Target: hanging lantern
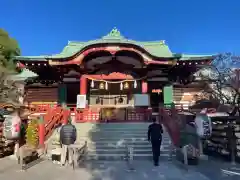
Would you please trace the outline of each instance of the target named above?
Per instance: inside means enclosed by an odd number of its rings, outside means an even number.
[[[92,79],[91,84],[91,88],[94,88],[94,81]]]
[[[134,88],[137,88],[137,83],[135,79],[134,84]]]
[[[129,87],[129,85],[127,81],[124,85],[124,89],[128,89]]]
[[[120,90],[123,90],[123,86],[122,81],[120,85]]]
[[[142,93],[144,94],[148,92],[148,86],[147,82],[143,81],[142,82]]]
[[[105,86],[106,91],[108,88],[108,83],[106,81]]]
[[[99,89],[104,89],[104,83],[101,82],[99,86]]]

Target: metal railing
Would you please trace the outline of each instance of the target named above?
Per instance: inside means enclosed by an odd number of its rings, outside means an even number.
[[[126,145],[126,158],[125,158],[127,166],[127,170],[130,171],[135,171],[135,168],[133,166],[133,157],[134,155],[133,146],[131,146],[127,144]]]

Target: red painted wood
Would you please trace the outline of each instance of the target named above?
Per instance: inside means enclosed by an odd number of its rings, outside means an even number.
[[[80,94],[82,95],[86,95],[87,93],[87,78],[85,76],[81,76],[80,81]]]
[[[44,147],[45,137],[45,124],[44,123],[40,123],[39,126],[39,145],[42,147]]]
[[[127,80],[132,80],[134,79],[133,76],[122,73],[116,72],[112,72],[114,73],[111,73],[108,75],[103,74],[99,75],[84,75],[86,78],[100,80],[119,80],[117,79],[122,80],[120,79]]]
[[[163,124],[166,128],[169,134],[174,145],[177,146],[179,144],[180,136],[180,124],[179,126],[177,115],[178,117],[177,110],[175,109],[166,110],[165,108],[161,108],[160,107],[159,112],[160,119]]]
[[[71,112],[69,111],[71,110],[65,110],[67,109],[63,110],[63,119],[62,123],[65,124],[69,123],[68,122],[69,117]]]

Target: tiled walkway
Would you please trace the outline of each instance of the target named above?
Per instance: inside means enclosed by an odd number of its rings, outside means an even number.
[[[165,161],[160,163],[160,166],[156,168],[153,167],[151,162],[145,161],[137,161],[134,163],[135,171],[129,172],[125,162],[101,162],[97,161],[93,162],[88,162],[84,167],[78,168],[74,171],[69,167],[61,167],[48,161],[43,161],[24,172],[19,171],[19,167],[11,160],[6,158],[0,160],[0,179],[31,180],[66,180],[71,178],[71,180],[124,180],[160,180],[194,180],[234,180],[240,179],[240,176],[236,175],[228,175],[222,172],[221,168],[229,167],[229,164],[219,163],[209,161],[201,163],[201,165],[191,167],[187,170],[180,165],[172,162]],[[239,167],[235,167],[236,172]]]

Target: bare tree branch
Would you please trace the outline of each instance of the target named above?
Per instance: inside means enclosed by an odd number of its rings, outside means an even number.
[[[227,104],[231,105],[234,109],[239,109],[240,105],[240,73],[239,69],[234,68],[238,62],[240,65],[240,58],[232,55],[231,53],[226,53],[224,54],[219,54],[216,58],[212,63],[212,64],[202,69],[199,73],[200,78],[205,81],[209,82],[209,86],[212,90],[212,96],[218,100],[221,104]]]

